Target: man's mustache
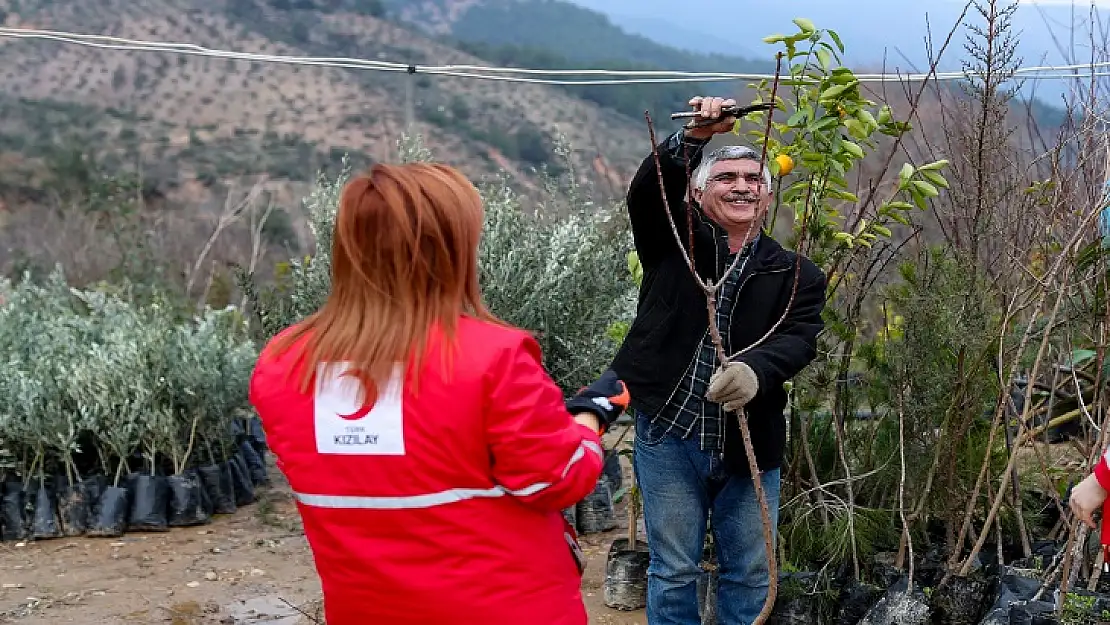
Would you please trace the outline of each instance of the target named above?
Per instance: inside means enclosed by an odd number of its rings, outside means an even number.
[[[735,201],[755,201],[759,198],[752,194],[730,193],[723,197],[723,200],[728,202]]]

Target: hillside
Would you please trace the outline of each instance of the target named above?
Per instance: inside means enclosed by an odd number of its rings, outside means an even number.
[[[771,73],[775,68],[768,58],[746,58],[734,54],[706,54],[682,50],[630,32],[601,13],[561,0],[384,0],[387,11],[394,19],[498,65],[547,69],[677,70],[681,71]],[[729,82],[580,86],[563,87],[568,93],[623,114],[640,115],[646,107],[661,118],[667,111],[682,109],[692,93],[734,93],[745,84]],[[745,42],[764,53],[764,45],[758,37]],[[734,52],[727,47],[720,50]]]
[[[0,39],[0,160],[17,162],[0,177],[2,188],[30,193],[35,190],[38,170],[68,151],[94,155],[103,162],[142,167],[161,191],[169,194],[242,175],[265,172],[280,180],[309,181],[320,167],[334,165],[345,151],[360,163],[392,158],[405,121],[405,74],[222,59],[168,53],[115,51],[45,41]],[[92,0],[0,0],[0,14],[6,25],[102,34],[136,39],[194,43],[205,47],[281,55],[348,57],[422,63],[482,64],[481,60],[373,15],[373,2],[357,12],[329,0]],[[586,175],[602,173],[619,189],[641,157],[647,139],[640,119],[612,114],[556,88],[420,75],[414,77],[414,128],[439,158],[456,165],[478,179],[506,169],[522,186],[532,184],[532,168],[553,160],[553,136],[564,133],[575,150],[575,167]]]

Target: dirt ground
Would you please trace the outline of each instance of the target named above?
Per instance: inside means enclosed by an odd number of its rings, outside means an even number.
[[[218,518],[206,526],[175,529],[167,533],[128,533],[118,539],[68,538],[26,543],[0,542],[0,622],[21,625],[90,625],[168,623],[172,625],[223,625],[265,623],[269,625],[309,625],[319,613],[319,584],[288,486],[271,461],[270,474],[274,485],[257,490],[258,500],[235,514]],[[589,562],[583,583],[583,594],[593,625],[645,625],[643,612],[621,612],[605,607],[602,597],[606,553],[612,540],[623,535],[621,528],[611,532],[581,537]]]

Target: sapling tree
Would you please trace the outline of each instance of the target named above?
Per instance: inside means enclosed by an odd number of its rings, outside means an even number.
[[[791,212],[794,249],[809,256],[829,275],[827,317],[835,315],[836,293],[842,282],[840,272],[881,241],[892,239],[892,226],[910,223],[906,212],[927,207],[928,199],[939,195],[938,187],[948,186],[941,173],[947,163],[943,160],[918,166],[905,162],[892,182],[873,184],[863,199],[851,190],[846,176],[878,145],[874,138],[877,132],[896,139],[887,159],[887,169],[893,161],[900,138],[910,129],[908,122],[895,119],[892,109],[863,98],[858,77],[840,62],[845,48],[836,32],[817,29],[808,19],[794,19],[798,32],[790,35],[772,35],[764,40],[770,44],[781,44],[786,49],[778,54],[779,68],[774,79],[752,86],[759,95],[756,101],[773,103],[772,111],[750,115],[754,128],[747,133],[762,150],[761,165],[767,164],[773,175],[784,173],[782,167],[798,164],[797,180],[783,189],[780,175],[775,207],[770,218],[773,225],[783,207]],[[770,518],[750,441],[746,416],[741,410],[739,423],[757,495],[761,504],[766,553],[770,567],[770,590],[757,622],[762,623],[770,614],[777,588],[777,566]],[[848,536],[854,571],[859,576],[854,517],[853,477],[844,446],[842,423],[835,418],[838,454],[845,474]],[[716,343],[719,361],[724,364],[767,339],[730,356],[724,351],[715,322],[715,296],[723,280],[715,284],[698,276],[687,253],[686,262],[707,296],[711,335]],[[842,378],[847,371],[857,330],[850,322],[838,330],[847,347],[839,350],[843,356],[836,364]],[[657,143],[649,114],[648,119],[653,153],[658,162]],[[676,241],[686,255],[685,246],[672,222]],[[780,81],[783,60],[788,66],[788,76]],[[776,123],[774,116],[778,110],[788,119]],[[799,265],[794,268],[794,290],[796,294]],[[660,173],[660,190],[665,206],[667,202]],[[780,88],[789,89],[789,99],[780,95]],[[733,131],[740,135],[742,119]]]
[[[84,357],[75,363],[69,382],[77,401],[78,411],[87,421],[98,443],[102,463],[112,486],[119,486],[123,476],[130,473],[129,460],[148,436],[150,418],[161,418],[156,412],[159,394],[160,371],[150,371],[148,351],[157,338],[150,338],[151,330],[128,306],[104,293],[92,291],[79,294],[102,328],[101,341],[89,345]]]

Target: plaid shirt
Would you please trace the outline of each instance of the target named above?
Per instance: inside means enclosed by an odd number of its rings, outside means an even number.
[[[696,355],[668,401],[653,420],[666,427],[666,432],[676,434],[684,439],[697,431],[701,449],[708,451],[721,451],[724,433],[723,410],[721,404],[704,399],[711,377],[718,367],[719,361],[712,339],[707,329]],[[728,345],[727,339],[730,313],[734,305],[741,271],[748,259],[741,259],[722,285],[717,294],[716,322],[720,332],[723,345]],[[739,253],[750,256],[759,240],[758,236]],[[730,267],[735,258],[735,254],[730,254],[726,262]]]

